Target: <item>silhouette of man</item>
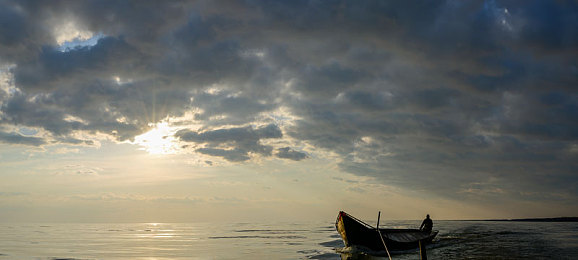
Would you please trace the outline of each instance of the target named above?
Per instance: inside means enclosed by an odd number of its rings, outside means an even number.
[[[426,217],[423,221],[420,227],[420,230],[424,231],[431,232],[433,227],[433,222],[428,213]]]

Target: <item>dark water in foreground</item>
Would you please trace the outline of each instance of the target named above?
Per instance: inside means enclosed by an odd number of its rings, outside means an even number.
[[[331,222],[318,223],[242,223],[216,224],[179,223],[154,224],[150,223],[138,224],[0,224],[0,260],[7,259],[264,259],[369,259],[365,255],[346,253],[340,238]],[[578,223],[481,222],[455,221],[436,221],[434,225],[440,232],[433,245],[428,247],[428,259],[578,259]],[[414,228],[418,225],[418,221],[389,221],[379,225],[383,227],[409,227]],[[393,259],[419,259],[418,250],[393,254]]]

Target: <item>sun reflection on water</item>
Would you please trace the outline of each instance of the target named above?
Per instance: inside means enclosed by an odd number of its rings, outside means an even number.
[[[145,228],[135,236],[138,238],[147,239],[168,238],[174,238],[179,236],[176,234],[177,230],[162,227],[162,223],[147,223]]]

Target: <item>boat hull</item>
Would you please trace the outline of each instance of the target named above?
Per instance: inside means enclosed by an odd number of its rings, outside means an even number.
[[[352,247],[352,246],[366,248],[373,251],[385,251],[384,242],[389,251],[399,251],[419,248],[419,242],[426,243],[431,243],[434,237],[437,235],[438,231],[433,231],[429,232],[416,229],[380,229],[379,233],[376,229],[344,212],[340,212],[336,221],[336,228],[344,242],[345,246]],[[383,240],[380,237],[380,232]]]

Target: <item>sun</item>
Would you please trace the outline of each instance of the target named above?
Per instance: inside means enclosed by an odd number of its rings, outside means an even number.
[[[177,143],[173,135],[174,135],[175,130],[169,126],[168,122],[161,122],[153,125],[155,126],[149,131],[140,135],[135,137],[135,143],[143,147],[140,149],[147,151],[149,154],[158,155],[174,154],[177,150]]]

